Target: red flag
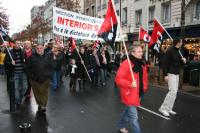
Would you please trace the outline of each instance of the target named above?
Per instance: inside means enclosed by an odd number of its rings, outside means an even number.
[[[151,40],[149,44],[149,48],[150,47],[157,42],[157,41],[160,37],[162,41],[164,31],[165,31],[163,27],[157,20],[157,19],[154,18],[154,27],[153,31],[151,35]]]
[[[139,36],[139,40],[143,40],[145,42],[150,42],[151,37],[150,36],[147,32],[148,31],[144,30],[141,26],[140,28]]]
[[[108,5],[108,6],[105,18],[103,23],[98,33],[98,37],[102,38],[107,42],[113,44],[115,40],[116,36],[117,29],[117,25],[118,23],[117,18],[113,5],[112,0],[109,0]]]
[[[98,49],[100,48],[100,44],[101,45],[99,40],[96,40],[93,45],[92,48],[95,49],[95,48]]]
[[[70,48],[71,54],[76,48],[76,40],[75,42],[74,38],[71,37],[70,44]]]

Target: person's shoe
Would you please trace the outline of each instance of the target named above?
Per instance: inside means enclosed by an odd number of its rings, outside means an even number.
[[[174,111],[173,110],[169,111],[170,114],[174,115],[178,114]]]
[[[169,117],[171,115],[165,110],[159,109],[159,112],[164,116]]]
[[[41,111],[42,113],[46,113],[46,107],[41,107]]]
[[[41,106],[38,106],[38,111],[42,112],[40,111],[42,110]]]
[[[121,128],[120,131],[122,133],[128,133],[128,130],[125,128]]]

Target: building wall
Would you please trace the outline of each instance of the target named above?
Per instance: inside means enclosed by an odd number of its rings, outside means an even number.
[[[84,13],[84,0],[80,0],[80,11],[78,12],[83,13]]]
[[[43,19],[44,13],[43,15],[44,7],[45,6],[34,6],[31,10],[31,25],[33,28],[38,25],[35,25],[38,23],[36,23],[39,19]]]
[[[47,23],[48,21],[48,26],[51,27],[53,27],[53,7],[56,6],[56,0],[49,0],[45,3],[44,12],[44,19]],[[48,42],[48,40],[53,38],[53,34],[52,30],[50,31],[44,35],[43,35],[45,43],[47,40]]]
[[[197,3],[200,2],[199,0],[192,0],[188,5],[186,9],[185,18],[185,24],[188,25],[193,25],[200,24],[200,16],[196,16],[197,14],[196,13]]]
[[[84,0],[84,14],[90,16],[96,17],[96,0]]]

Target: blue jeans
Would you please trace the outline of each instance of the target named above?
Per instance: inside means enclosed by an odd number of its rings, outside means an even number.
[[[61,72],[60,71],[54,71],[53,74],[52,80],[51,87],[54,91],[58,89],[57,88],[60,86],[60,82]]]
[[[0,64],[0,73],[1,75],[5,75],[5,71],[4,66],[3,64]]]
[[[14,73],[14,77],[15,89],[15,100],[16,104],[21,104],[22,100],[22,99],[24,96],[26,92],[28,87],[27,82],[27,77],[25,73]]]
[[[137,107],[133,106],[127,106],[122,113],[119,121],[117,125],[117,126],[119,129],[124,128],[126,128],[127,124],[129,123],[131,127],[132,132],[130,133],[141,133],[141,130],[139,125],[138,118]]]
[[[100,71],[101,73],[100,74],[101,78],[101,82],[104,83],[105,83],[106,79],[107,70],[106,69],[102,69],[101,67]]]

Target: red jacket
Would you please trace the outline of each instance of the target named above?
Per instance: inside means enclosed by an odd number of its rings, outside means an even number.
[[[132,78],[130,69],[129,65],[128,60],[125,60],[121,65],[118,71],[117,72],[115,80],[116,83],[120,89],[121,99],[124,104],[128,106],[140,106],[139,88],[139,73],[133,73],[135,79],[137,84],[137,87],[135,88],[131,87],[132,81],[133,81]],[[148,79],[147,66],[143,66],[143,86],[144,92],[146,92],[148,88]],[[131,63],[132,67],[135,65]]]

